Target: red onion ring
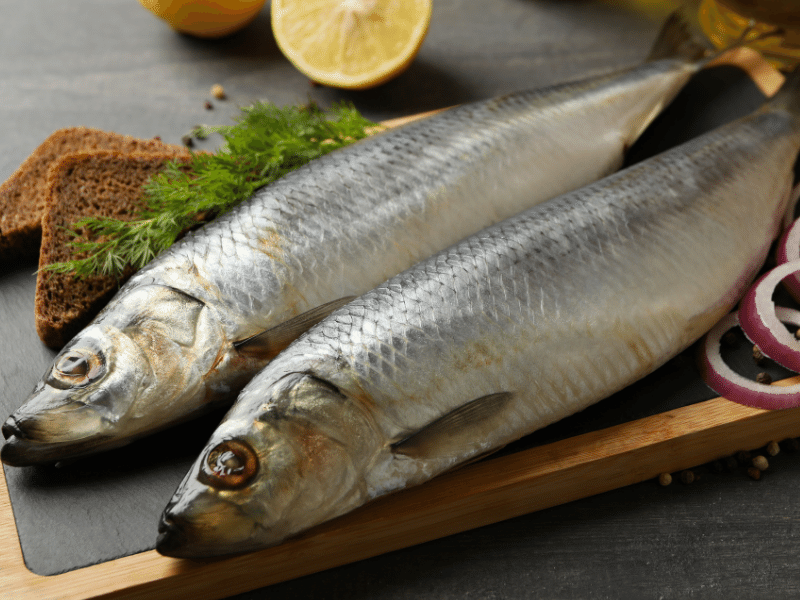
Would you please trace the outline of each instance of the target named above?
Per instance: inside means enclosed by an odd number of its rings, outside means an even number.
[[[772,386],[756,382],[740,375],[732,370],[724,361],[720,353],[721,340],[724,334],[737,324],[739,319],[736,313],[730,313],[716,324],[706,336],[703,342],[700,366],[701,375],[706,384],[726,399],[751,407],[770,410],[791,408],[800,406],[800,384],[785,386]],[[774,313],[780,321],[800,326],[800,311],[782,307],[774,307]]]
[[[775,305],[772,299],[773,292],[779,283],[788,276],[800,271],[800,260],[795,260],[778,266],[764,274],[747,292],[741,302],[738,313],[740,325],[746,336],[767,356],[786,368],[800,373],[800,343],[782,324],[776,313]]]
[[[779,265],[800,259],[800,219],[796,219],[785,231],[778,242],[776,259]],[[800,278],[797,274],[787,277],[784,281],[784,285],[795,300],[800,301]]]

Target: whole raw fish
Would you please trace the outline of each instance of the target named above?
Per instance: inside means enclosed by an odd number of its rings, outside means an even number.
[[[12,465],[52,462],[118,446],[219,404],[231,402],[246,381],[302,332],[337,307],[438,250],[541,201],[593,181],[619,168],[626,148],[703,63],[704,48],[693,43],[681,18],[668,21],[649,61],[637,67],[606,76],[465,105],[331,153],[257,192],[248,202],[183,240],[132,277],[101,314],[60,352],[27,401],[4,423],[2,461]]]
[[[166,555],[188,557],[239,552],[271,545],[387,493],[424,482],[443,471],[496,450],[519,437],[580,410],[646,375],[692,343],[733,307],[762,264],[786,211],[800,139],[800,71],[776,99],[754,114],[574,192],[568,193],[487,229],[422,262],[331,314],[301,337],[247,385],[180,486],[163,515],[157,548]]]

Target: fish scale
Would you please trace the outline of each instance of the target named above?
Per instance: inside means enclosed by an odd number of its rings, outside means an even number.
[[[248,383],[165,509],[158,549],[175,556],[202,556],[263,547],[352,509],[373,498],[428,479],[582,409],[651,372],[692,343],[733,307],[760,267],[786,211],[800,139],[799,72],[773,102],[752,115],[583,188],[546,202],[482,231],[421,262],[337,310],[309,330]],[[216,486],[227,485],[209,457],[236,441],[237,451],[257,465],[233,490],[221,494]],[[296,427],[322,441],[314,452],[298,451],[290,456],[277,450],[286,444],[297,448]],[[340,428],[361,432],[352,443],[335,433]],[[261,518],[278,506],[286,507],[280,519]]]
[[[211,284],[235,305],[241,297],[267,298],[276,292],[252,284],[254,280],[275,277],[273,264],[252,253],[242,252],[242,244],[232,244],[236,234],[259,239],[258,226],[242,228],[241,222],[256,222],[265,208],[269,211],[264,221],[283,225],[278,231],[285,253],[307,267],[301,273],[316,273],[307,265],[319,261],[326,266],[353,264],[352,255],[365,256],[391,252],[390,244],[411,249],[416,260],[459,238],[471,227],[451,225],[428,235],[419,235],[419,227],[445,207],[429,199],[438,192],[430,180],[434,173],[443,173],[463,191],[481,182],[495,189],[497,180],[489,172],[503,172],[502,163],[473,175],[475,165],[489,154],[500,153],[505,160],[529,144],[527,137],[519,133],[532,126],[541,127],[542,115],[527,119],[532,103],[544,95],[538,92],[516,96],[486,107],[471,107],[453,119],[441,120],[410,128],[405,136],[389,136],[385,144],[363,145],[372,152],[333,153],[325,163],[308,169],[311,173],[293,173],[266,190],[275,202],[252,201],[237,217],[227,220],[223,216],[215,226],[221,248],[197,248],[198,244],[182,244],[156,264],[140,273],[142,282],[159,270],[172,271],[168,258],[177,263],[202,264]],[[354,289],[353,281],[328,282],[322,276],[290,282],[309,302],[302,304],[308,308],[320,302],[325,288],[334,288],[331,294],[343,295],[365,290]],[[488,214],[488,222],[496,221],[523,206],[522,201],[507,202],[499,198],[486,205],[487,197],[472,193],[460,210]],[[340,241],[329,256],[339,259],[323,261],[312,242],[321,236]],[[390,260],[379,276],[385,278],[407,265]],[[388,198],[406,194],[410,200],[402,203],[376,202],[382,190]],[[243,275],[232,282],[229,274],[231,257]],[[476,133],[465,137],[462,123],[468,121]],[[208,295],[191,287],[187,292],[205,301]],[[268,320],[269,315],[240,315],[239,322],[247,318]],[[375,164],[382,164],[382,176],[372,175]],[[559,145],[542,135],[539,144]],[[508,117],[511,110],[521,111],[525,117]],[[355,194],[354,189],[370,189],[368,194]],[[344,239],[342,229],[351,234],[351,240]],[[522,177],[506,171],[504,177]],[[257,249],[257,243],[251,243],[244,247]],[[129,285],[136,285],[140,278],[136,276]],[[246,261],[252,261],[253,266],[247,269]]]

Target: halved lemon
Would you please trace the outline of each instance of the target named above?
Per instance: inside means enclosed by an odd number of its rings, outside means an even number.
[[[350,89],[363,89],[375,86],[397,76],[409,66],[418,52],[428,30],[432,8],[432,0],[272,0],[271,7],[272,28],[279,48],[295,67],[314,81],[334,87]]]
[[[263,7],[265,0],[138,0],[142,5],[159,17],[165,20],[175,30],[198,37],[211,38],[222,37],[233,33],[243,28],[254,19]]]

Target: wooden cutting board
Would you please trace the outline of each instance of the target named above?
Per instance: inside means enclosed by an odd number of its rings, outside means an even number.
[[[657,390],[680,378],[675,373],[692,371],[685,359],[637,385],[564,425],[561,430],[532,439],[499,455],[441,477],[422,486],[391,495],[275,548],[220,560],[196,561],[164,558],[151,549],[52,575],[36,574],[26,566],[19,516],[32,508],[27,503],[39,500],[33,495],[18,494],[12,506],[12,489],[37,486],[10,471],[0,479],[0,590],[10,598],[61,598],[70,599],[109,598],[186,599],[198,597],[220,598],[398,549],[653,478],[664,472],[679,471],[745,449],[757,448],[772,440],[800,436],[800,410],[769,412],[746,408],[717,397],[641,417],[624,409],[630,396],[647,397],[657,404],[659,394],[677,396],[683,389]],[[750,52],[742,51],[725,59],[745,69],[764,95],[772,95],[783,78]],[[616,423],[606,426],[607,415],[617,411]],[[0,286],[15,286],[16,280],[0,280]],[[40,473],[40,478],[58,478],[57,473]],[[101,473],[93,483],[108,484]],[[96,470],[104,472],[102,458]]]

